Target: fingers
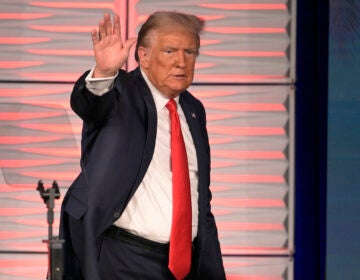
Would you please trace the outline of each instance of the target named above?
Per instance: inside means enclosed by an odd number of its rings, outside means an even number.
[[[113,34],[119,36],[119,37],[122,42],[121,31],[120,18],[118,14],[115,13],[113,16],[114,27],[113,30]]]
[[[92,29],[91,31],[91,35],[92,41],[94,45],[98,43],[99,42],[99,38],[98,33],[96,30],[97,29]]]
[[[111,19],[108,13],[105,13],[103,19],[102,18],[99,22],[98,31],[99,40],[104,39],[107,35],[111,35],[112,33],[112,24]]]
[[[120,18],[116,12],[113,16],[113,23],[112,23],[110,15],[107,13],[105,13],[103,19],[99,20],[98,33],[99,40],[113,34],[119,36],[120,40],[121,41],[122,41],[121,32]],[[95,33],[94,35],[92,29],[91,34],[93,41],[99,41],[94,37]]]
[[[91,36],[94,46],[99,44],[100,42],[105,40],[105,38],[109,37],[110,40],[106,40],[106,44],[110,43],[111,44],[115,42],[121,43],[119,48],[124,49],[125,53],[129,53],[131,48],[136,42],[136,38],[132,38],[128,39],[125,43],[123,43],[121,34],[121,30],[120,19],[119,15],[115,13],[113,16],[113,23],[109,14],[105,13],[103,18],[99,21],[98,32],[94,29],[91,30]],[[113,34],[117,38],[114,40]]]
[[[112,23],[110,16],[108,13],[105,13],[104,16],[105,29],[106,35],[111,35],[113,34],[113,30]]]

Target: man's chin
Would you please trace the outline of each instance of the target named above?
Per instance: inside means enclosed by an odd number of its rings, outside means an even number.
[[[191,84],[185,83],[178,83],[171,87],[171,90],[175,92],[179,92],[179,93],[187,89],[190,85]]]

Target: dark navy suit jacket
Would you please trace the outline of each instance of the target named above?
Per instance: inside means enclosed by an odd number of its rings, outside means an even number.
[[[69,189],[63,201],[60,228],[60,237],[65,239],[65,273],[68,279],[79,279],[79,265],[73,253],[70,235],[68,220],[70,215],[72,219],[78,221],[78,225],[75,230],[83,233],[82,255],[85,259],[85,280],[98,280],[97,258],[99,251],[101,234],[120,217],[124,209],[144,177],[154,152],[157,122],[157,113],[152,95],[138,68],[129,73],[120,71],[112,90],[101,96],[95,96],[85,88],[85,78],[88,72],[84,73],[75,84],[71,97],[71,107],[83,120],[81,168],[81,172]],[[199,182],[198,187],[199,197],[198,204],[199,210],[197,243],[193,263],[196,267],[198,279],[212,279],[217,280],[226,279],[223,266],[215,221],[210,208],[211,193],[209,188],[210,182],[210,150],[206,127],[206,119],[204,107],[198,100],[187,91],[180,93],[179,101],[184,113],[191,132],[197,153]]]

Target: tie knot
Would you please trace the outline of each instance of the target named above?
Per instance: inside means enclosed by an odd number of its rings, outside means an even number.
[[[174,99],[170,99],[166,105],[166,108],[170,111],[175,111],[176,113],[177,109],[177,105],[175,100]]]

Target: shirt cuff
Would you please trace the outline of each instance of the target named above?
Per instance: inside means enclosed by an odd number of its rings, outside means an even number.
[[[95,66],[94,66],[89,73],[85,79],[86,85],[86,87],[89,91],[95,95],[100,96],[104,94],[110,90],[113,87],[114,81],[118,74],[118,72],[113,76],[112,77],[100,78],[93,78],[93,74]]]

